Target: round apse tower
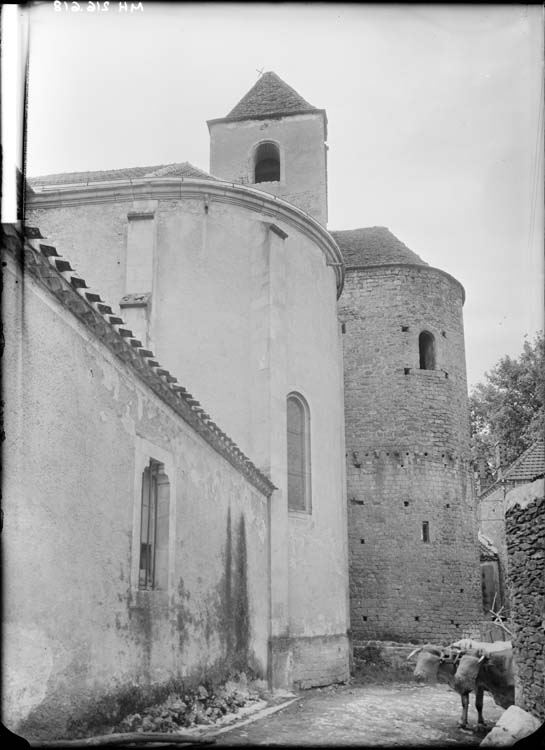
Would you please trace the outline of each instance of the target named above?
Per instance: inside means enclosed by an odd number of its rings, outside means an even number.
[[[474,633],[482,616],[476,516],[469,457],[469,423],[462,309],[465,293],[460,283],[448,274],[425,263],[384,227],[332,232],[342,252],[346,266],[345,286],[338,306],[343,335],[351,624],[353,640],[373,639],[405,641],[452,640]]]

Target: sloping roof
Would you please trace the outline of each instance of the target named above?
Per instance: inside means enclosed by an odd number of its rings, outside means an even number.
[[[480,557],[481,560],[494,560],[498,559],[498,549],[487,536],[485,536],[479,529],[478,534],[478,538]]]
[[[404,263],[428,266],[428,264],[402,242],[386,227],[370,227],[350,230],[330,231],[340,248],[347,267],[397,264]]]
[[[132,167],[121,169],[98,171],[61,173],[30,178],[27,180],[31,186],[72,184],[136,179],[152,177],[183,177],[201,179],[215,179],[213,176],[187,162],[159,165],[143,167]]]
[[[545,443],[543,439],[537,439],[506,471],[503,477],[504,481],[513,482],[529,482],[540,477],[545,475]]]
[[[228,118],[247,118],[260,117],[267,115],[280,114],[316,110],[317,108],[310,104],[271,70],[263,74],[254,85],[226,116]]]

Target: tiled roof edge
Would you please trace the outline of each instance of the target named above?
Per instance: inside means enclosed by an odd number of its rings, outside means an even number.
[[[514,473],[527,459],[530,454],[537,449],[540,444],[543,443],[543,439],[538,439],[533,441],[531,445],[516,459],[511,463],[504,473],[503,478],[506,481],[521,481],[516,479],[512,479],[509,475]],[[532,481],[532,479],[540,478],[544,473],[543,469],[537,469],[535,474],[529,474],[528,481]]]
[[[84,279],[73,269],[68,261],[57,253],[56,248],[45,243],[38,229],[31,227],[25,227],[25,237],[12,225],[2,225],[2,247],[24,265],[25,272],[29,272],[37,281],[58,299],[63,306],[71,311],[119,359],[133,370],[140,380],[168,405],[188,424],[218,453],[222,456],[265,496],[269,497],[276,488],[271,482],[205,412],[196,399],[181,386],[176,385],[177,379],[155,361],[152,352],[145,349],[123,322],[101,298],[87,286]]]
[[[349,265],[351,264],[345,262],[345,273],[356,270],[382,269],[392,267],[402,267],[415,268],[419,270],[430,271],[436,272],[452,281],[458,286],[460,287],[462,294],[462,304],[464,304],[466,298],[465,289],[461,282],[449,273],[443,270],[427,264],[423,264],[404,262],[397,262],[373,264]]]

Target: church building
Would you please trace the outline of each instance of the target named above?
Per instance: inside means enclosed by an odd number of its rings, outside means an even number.
[[[351,640],[380,639],[411,642],[462,637],[480,620],[479,552],[469,457],[469,431],[462,314],[464,291],[458,280],[424,262],[384,227],[329,232],[327,225],[327,117],[272,72],[266,72],[226,116],[210,120],[210,172],[185,162],[87,173],[64,173],[29,179],[24,229],[5,229],[4,315],[6,343],[5,584],[5,709],[13,727],[55,737],[70,732],[71,722],[105,699],[117,701],[127,686],[157,684],[173,679],[219,679],[237,669],[278,688],[321,686],[348,679]]]

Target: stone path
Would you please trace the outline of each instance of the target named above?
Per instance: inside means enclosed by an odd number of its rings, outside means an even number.
[[[477,746],[484,736],[461,730],[457,725],[461,710],[460,696],[444,685],[433,686],[398,683],[385,685],[351,685],[301,691],[300,699],[275,714],[263,717],[243,726],[236,727],[216,737],[216,744],[224,746],[265,745],[357,746],[442,747]],[[503,712],[485,693],[483,716],[491,728]],[[470,705],[469,722],[476,725],[477,718],[472,695]]]

